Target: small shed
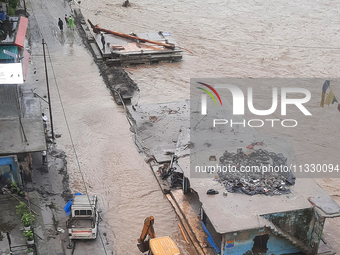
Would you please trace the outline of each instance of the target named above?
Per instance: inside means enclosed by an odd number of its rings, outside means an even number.
[[[325,221],[328,218],[340,217],[340,208],[312,178],[297,178],[295,185],[290,187],[292,193],[276,196],[256,195],[252,196],[235,193],[224,193],[226,189],[213,178],[190,178],[189,169],[183,168],[185,176],[189,180],[191,189],[196,192],[201,203],[201,221],[203,228],[209,236],[208,241],[216,252],[224,255],[235,254],[298,254],[333,254],[331,248],[323,238],[322,234]],[[219,194],[208,195],[206,191],[212,187],[219,190]]]

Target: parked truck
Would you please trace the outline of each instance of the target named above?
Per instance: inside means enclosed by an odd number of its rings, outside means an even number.
[[[67,222],[67,227],[69,235],[69,239],[96,239],[97,236],[99,217],[97,205],[97,196],[78,195],[73,198],[71,207],[70,218]]]

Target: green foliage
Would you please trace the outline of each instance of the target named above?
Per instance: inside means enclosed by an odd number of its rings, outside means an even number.
[[[9,7],[9,16],[15,16],[15,8]]]
[[[29,241],[35,240],[34,239],[34,238],[32,230],[26,230],[28,231],[24,231],[23,234],[27,239]]]
[[[28,248],[26,251],[26,253],[33,252],[34,251],[33,248]]]
[[[25,203],[21,202],[20,203],[17,207],[16,205],[16,213],[21,216],[22,216],[26,213],[29,213],[28,209]]]
[[[11,184],[11,191],[13,192],[17,192],[19,189],[17,184],[14,180]]]
[[[17,7],[18,1],[19,0],[9,0],[9,6],[14,9]]]
[[[21,221],[24,225],[26,227],[30,226],[33,223],[34,219],[34,215],[33,215],[29,213],[26,213],[22,216]]]

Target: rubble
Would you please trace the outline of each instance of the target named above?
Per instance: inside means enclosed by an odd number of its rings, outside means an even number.
[[[218,178],[216,180],[222,183],[228,192],[235,193],[240,193],[250,195],[262,194],[267,195],[279,195],[291,193],[289,186],[294,185],[295,183],[295,177],[292,172],[290,172],[286,164],[287,160],[282,153],[269,152],[266,150],[260,149],[252,150],[250,154],[246,154],[239,148],[236,153],[231,153],[226,150],[220,160],[221,165],[233,170],[231,170],[218,172]],[[262,145],[262,143],[255,143],[251,146],[258,145]]]

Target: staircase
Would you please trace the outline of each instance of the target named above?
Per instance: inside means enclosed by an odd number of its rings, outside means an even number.
[[[306,254],[313,254],[312,252],[312,248],[308,246],[304,243],[286,232],[281,229],[275,225],[270,221],[267,219],[263,217],[262,216],[260,220],[266,227],[270,228],[273,233],[278,236],[283,238],[288,241],[291,245],[298,249],[299,249]]]

